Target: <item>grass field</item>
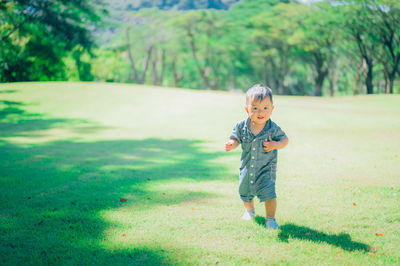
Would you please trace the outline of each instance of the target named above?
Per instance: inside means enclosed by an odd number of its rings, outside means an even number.
[[[278,200],[277,220],[281,227],[274,232],[264,227],[263,204],[256,203],[257,218],[249,223],[240,219],[243,208],[237,194],[240,148],[228,154],[222,149],[235,123],[246,117],[243,94],[185,90],[124,85],[87,83],[17,83],[0,85],[0,265],[46,265],[50,264],[83,265],[157,265],[161,264],[196,265],[255,265],[278,264],[308,265],[312,264],[341,265],[400,265],[400,95],[379,95],[342,98],[275,97],[272,119],[282,127],[290,138],[289,146],[279,152],[277,188]]]

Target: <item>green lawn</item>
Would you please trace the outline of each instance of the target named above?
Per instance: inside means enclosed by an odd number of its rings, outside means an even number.
[[[0,265],[46,265],[50,264],[85,265],[156,265],[163,264],[240,265],[290,264],[299,265],[321,264],[334,265],[395,265],[400,263],[400,95],[379,95],[342,98],[274,97],[275,109],[271,118],[282,127],[290,138],[290,144],[279,153],[277,188],[278,198],[277,221],[282,227],[274,232],[264,227],[263,204],[256,203],[257,218],[252,222],[241,221],[243,207],[237,194],[240,149],[230,153],[223,152],[224,144],[235,123],[246,117],[243,94],[159,88],[118,84],[80,83],[16,83],[0,85]]]

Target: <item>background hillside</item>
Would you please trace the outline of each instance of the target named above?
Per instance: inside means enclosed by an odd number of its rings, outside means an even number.
[[[108,2],[111,7],[118,10],[139,10],[145,8],[151,8],[156,7],[162,10],[176,9],[179,10],[203,9],[207,9],[211,8],[216,9],[228,9],[230,6],[239,1],[240,0],[113,0]]]
[[[189,10],[210,9],[221,10],[227,10],[234,4],[241,0],[111,0],[106,2],[106,7],[109,13],[108,17],[104,19],[108,24],[105,28],[99,28],[94,31],[98,45],[106,44],[115,39],[121,32],[121,24],[128,23],[134,12],[144,9],[155,8],[163,11],[174,10],[186,11]]]

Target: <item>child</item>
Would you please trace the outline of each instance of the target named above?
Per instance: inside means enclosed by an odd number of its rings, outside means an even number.
[[[255,212],[253,199],[256,195],[261,202],[265,202],[266,216],[266,228],[276,229],[279,227],[275,219],[276,205],[277,207],[275,189],[277,158],[277,150],[285,147],[288,143],[288,138],[278,125],[269,119],[274,108],[272,98],[272,92],[270,88],[260,84],[256,84],[247,91],[246,96],[246,104],[245,109],[248,115],[248,118],[236,124],[230,137],[230,139],[225,145],[225,150],[230,151],[234,149],[241,143],[242,151],[240,165],[240,177],[239,194],[244,204],[245,210],[244,214],[242,218],[246,220],[250,220],[255,217]]]

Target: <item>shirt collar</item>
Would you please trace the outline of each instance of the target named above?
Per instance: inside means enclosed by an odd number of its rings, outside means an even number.
[[[271,125],[271,119],[268,120],[265,125],[262,131],[260,131],[260,133],[256,136],[254,136],[253,132],[251,131],[250,126],[251,119],[249,118],[247,118],[245,125],[244,130],[251,134],[253,137],[259,137],[263,135],[267,132]]]

